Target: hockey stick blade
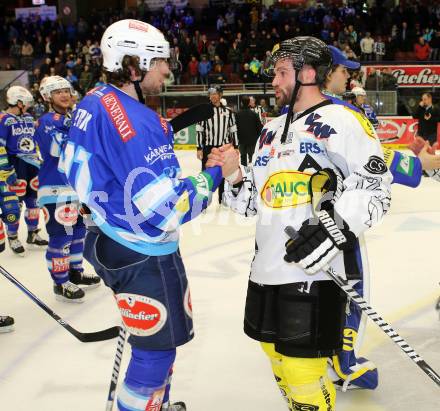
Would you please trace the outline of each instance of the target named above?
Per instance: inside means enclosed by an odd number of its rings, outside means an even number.
[[[204,103],[192,107],[187,110],[169,121],[173,128],[174,133],[176,133],[183,129],[188,127],[193,124],[206,120],[213,117],[214,113],[213,106],[208,103]]]
[[[54,319],[63,327],[73,335],[81,342],[94,342],[103,341],[115,338],[119,335],[120,326],[116,326],[100,331],[88,333],[82,333],[72,327],[60,317],[42,301],[13,276],[0,265],[0,273],[23,292],[42,309]]]
[[[370,306],[368,304],[359,293],[350,286],[347,280],[343,279],[333,268],[328,265],[323,269],[328,275],[347,295],[386,335],[397,345],[398,345],[405,354],[414,362],[436,383],[439,388],[440,386],[440,377],[415,351],[383,318],[379,316],[377,312]],[[291,239],[295,240],[299,237],[297,231],[292,227],[289,226],[285,228],[285,232]]]

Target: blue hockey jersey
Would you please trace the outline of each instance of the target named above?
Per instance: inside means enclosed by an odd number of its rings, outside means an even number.
[[[178,247],[178,232],[179,226],[195,217],[206,207],[211,196],[221,181],[221,167],[210,168],[194,177],[181,178],[181,170],[174,151],[173,132],[169,123],[153,111],[110,84],[92,90],[77,106],[69,133],[68,141],[63,151],[60,163],[70,183],[77,193],[81,202],[91,209],[93,222],[108,236],[123,245],[146,255],[165,255],[175,252]]]
[[[38,195],[38,202],[40,206],[47,204],[78,200],[78,196],[68,183],[65,174],[58,170],[58,164],[61,150],[67,139],[71,121],[70,116],[65,116],[53,112],[49,112],[40,117],[36,124],[35,140],[38,145],[43,162],[38,173],[39,184]]]

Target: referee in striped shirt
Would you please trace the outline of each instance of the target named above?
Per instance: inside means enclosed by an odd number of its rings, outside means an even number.
[[[234,112],[228,107],[221,104],[222,92],[221,86],[209,87],[208,92],[210,101],[214,109],[214,116],[207,120],[197,123],[196,127],[197,135],[197,158],[202,161],[202,170],[204,170],[208,159],[208,155],[214,147],[219,147],[227,143],[232,143],[235,148],[238,149],[238,142],[236,121]],[[224,189],[224,179],[219,187],[219,204],[221,204],[222,197]]]

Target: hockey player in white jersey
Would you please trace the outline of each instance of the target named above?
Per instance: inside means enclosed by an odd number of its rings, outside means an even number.
[[[342,349],[346,302],[345,294],[327,276],[323,269],[329,263],[353,281],[358,280],[363,263],[359,240],[364,231],[378,223],[390,207],[390,186],[392,177],[385,164],[380,144],[374,133],[353,113],[323,96],[320,89],[332,64],[331,54],[324,42],[312,37],[296,37],[282,42],[278,50],[273,53],[275,98],[280,107],[289,104],[289,112],[273,120],[264,128],[256,147],[252,166],[240,167],[237,155],[227,146],[212,151],[208,165],[222,164],[224,175],[229,182],[225,195],[226,202],[235,211],[248,216],[257,215],[256,250],[250,277],[246,302],[244,325],[245,334],[262,343],[263,349],[270,359],[277,383],[291,410],[305,409],[316,410],[334,410],[336,393],[332,382],[327,375],[327,359]],[[297,241],[290,240],[283,230],[288,226],[292,226],[300,233]]]

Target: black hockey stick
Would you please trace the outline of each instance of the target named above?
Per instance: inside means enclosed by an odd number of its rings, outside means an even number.
[[[214,116],[214,112],[212,104],[208,103],[204,103],[192,107],[187,110],[169,121],[173,128],[174,134],[185,128],[191,125],[208,119]]]
[[[117,348],[113,367],[112,376],[110,384],[107,402],[106,411],[112,411],[115,397],[116,393],[116,390],[119,374],[123,353],[125,343],[126,333],[125,327],[121,326],[119,332],[119,336],[117,342]]]
[[[379,326],[379,328],[387,334],[395,344],[397,344],[408,357],[412,360],[440,387],[440,377],[415,351],[383,318],[379,316],[377,312],[373,310],[363,298],[349,285],[347,280],[343,279],[332,267],[328,266],[324,269],[329,276],[347,295],[351,300],[355,302],[362,311]],[[284,229],[286,233],[291,239],[296,240],[298,237],[298,233],[293,227],[289,226]]]
[[[118,336],[120,327],[116,326],[97,332],[85,333],[80,332],[75,329],[68,324],[37,297],[14,277],[1,266],[0,267],[0,273],[21,290],[41,308],[54,319],[62,326],[79,340],[82,342],[94,342],[107,340],[112,339]]]

